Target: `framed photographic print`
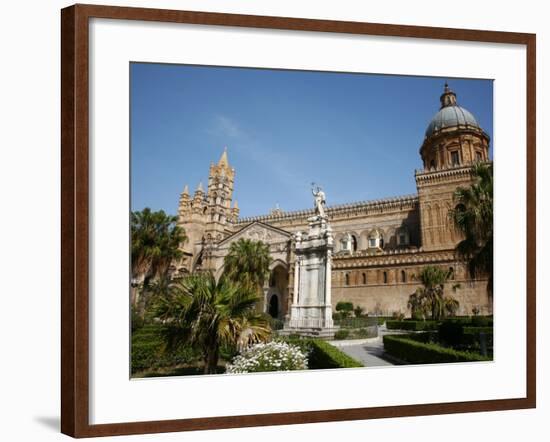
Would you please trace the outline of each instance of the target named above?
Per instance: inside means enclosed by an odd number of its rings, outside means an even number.
[[[76,5],[62,10],[62,433],[83,437],[363,419],[535,407],[536,374],[535,241],[535,36],[531,34],[102,6]]]

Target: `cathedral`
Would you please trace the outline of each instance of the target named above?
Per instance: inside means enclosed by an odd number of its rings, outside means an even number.
[[[326,207],[335,242],[331,265],[332,303],[334,307],[339,301],[351,301],[372,315],[410,314],[407,309],[408,297],[420,286],[418,275],[424,266],[433,265],[448,270],[450,277],[444,290],[460,302],[459,315],[470,315],[474,310],[484,314],[492,314],[492,300],[487,296],[487,279],[471,279],[465,264],[457,258],[455,247],[462,237],[447,215],[454,206],[453,195],[457,187],[467,187],[472,183],[471,166],[477,162],[489,162],[489,138],[469,111],[458,105],[456,95],[446,84],[440,99],[440,108],[428,125],[419,152],[424,168],[414,171],[417,193],[378,200],[354,202]],[[307,230],[308,220],[314,213],[314,208],[288,212],[277,208],[268,214],[245,218],[239,217],[239,207],[232,194],[237,172],[229,164],[228,154],[225,150],[218,162],[211,164],[206,192],[201,183],[192,196],[186,186],[179,199],[178,224],[185,229],[188,240],[183,246],[184,258],[172,268],[174,278],[191,272],[209,270],[218,278],[223,272],[224,259],[232,242],[244,238],[261,241],[269,245],[272,260],[269,277],[265,284],[261,308],[276,318],[287,319],[293,298],[295,258],[292,245],[297,233]]]

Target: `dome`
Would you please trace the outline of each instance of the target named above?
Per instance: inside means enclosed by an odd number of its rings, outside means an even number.
[[[467,110],[456,103],[456,94],[450,90],[447,84],[445,86],[445,90],[440,99],[441,101],[441,108],[434,116],[426,129],[425,136],[429,137],[435,133],[443,129],[453,127],[473,127],[477,129],[481,129],[475,117]]]

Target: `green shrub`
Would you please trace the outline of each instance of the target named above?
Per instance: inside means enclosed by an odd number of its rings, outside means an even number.
[[[359,318],[355,317],[353,318],[341,318],[335,319],[335,325],[344,328],[360,328],[378,325],[378,319],[369,317],[361,317]]]
[[[366,310],[362,307],[360,306],[355,306],[355,308],[353,309],[355,317],[358,318],[362,318],[364,315],[364,311]]]
[[[154,368],[167,367],[191,362],[195,361],[198,357],[197,353],[192,349],[188,347],[183,347],[173,351],[166,351],[162,334],[163,327],[159,325],[156,324],[152,325],[146,325],[132,333],[131,354],[131,371],[133,373]]]
[[[282,341],[271,341],[273,342],[255,344],[245,350],[234,358],[231,363],[226,366],[226,373],[246,373],[276,371],[303,370],[307,369],[307,354],[298,346]]]
[[[446,321],[442,323],[438,326],[439,339],[440,341],[450,346],[455,347],[463,343],[463,331],[464,325],[459,321]]]
[[[420,342],[409,335],[385,335],[383,339],[385,351],[392,356],[404,361],[415,364],[444,363],[461,362],[482,361],[486,361],[491,359],[475,353],[454,350],[454,349],[443,347],[434,343],[428,343]]]
[[[363,365],[359,362],[344,353],[335,347],[325,341],[319,340],[311,340],[312,344],[312,350],[309,359],[309,368],[314,369],[345,368],[362,367]]]
[[[435,321],[428,321],[430,320],[423,321],[405,320],[401,321],[393,320],[386,320],[386,328],[390,330],[400,330],[419,331],[436,330],[438,323]]]
[[[285,341],[295,345],[308,353],[308,369],[351,368],[364,366],[362,364],[341,351],[327,342],[319,339],[313,339],[303,338],[293,339],[289,337],[285,339]]]
[[[350,316],[354,308],[353,303],[345,301],[339,301],[336,305],[335,310],[340,313],[341,317],[342,318],[346,318]]]
[[[376,327],[369,327],[367,328],[361,328],[355,331],[354,335],[358,338],[368,338],[375,337],[378,335]]]
[[[471,319],[471,326],[476,327],[492,327],[493,325],[493,320],[491,317],[481,316],[473,316]]]
[[[466,325],[463,329],[463,333],[466,334],[478,334],[482,332],[488,334],[492,334],[493,332],[493,326],[489,327],[489,326],[485,327],[467,326]]]
[[[271,318],[270,321],[270,325],[272,330],[280,330],[284,328],[284,321],[280,319],[276,318]]]
[[[350,331],[347,329],[341,329],[335,332],[334,339],[339,340],[343,340],[349,337]]]

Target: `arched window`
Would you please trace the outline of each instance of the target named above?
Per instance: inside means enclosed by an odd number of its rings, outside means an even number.
[[[387,272],[384,271],[383,274],[383,283],[386,284],[388,283],[388,277]]]
[[[362,273],[362,281],[363,285],[366,285],[367,283],[367,277],[366,273]]]
[[[354,234],[351,236],[352,240],[352,249],[355,253],[357,250],[358,244],[357,239]]]
[[[435,169],[435,161],[432,159],[430,162],[430,169]]]
[[[405,271],[403,269],[401,272],[401,281],[402,283],[406,283],[407,281],[407,276]]]
[[[379,242],[379,246],[380,248],[384,248],[384,238],[381,236],[380,235]]]
[[[448,273],[448,278],[449,280],[453,280],[455,279],[454,268],[452,267],[450,267]]]
[[[350,282],[349,274],[347,272],[345,275],[345,285],[348,286]]]

